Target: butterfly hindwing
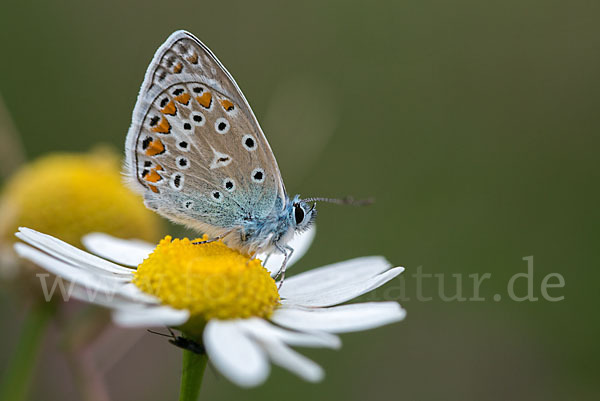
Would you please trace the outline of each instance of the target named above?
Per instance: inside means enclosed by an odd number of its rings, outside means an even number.
[[[127,140],[127,156],[128,172],[136,188],[143,193],[147,205],[175,221],[186,224],[214,236],[223,234],[231,228],[241,226],[246,218],[264,218],[275,208],[282,207],[286,196],[276,160],[262,131],[246,100],[233,79],[217,59],[198,39],[186,32],[179,31],[170,36],[156,53],[149,67],[134,110],[132,123]]]

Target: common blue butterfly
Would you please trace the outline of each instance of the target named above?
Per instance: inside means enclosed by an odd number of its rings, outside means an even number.
[[[183,224],[206,234],[212,240],[221,239],[229,246],[248,254],[280,252],[285,256],[281,269],[285,273],[285,266],[293,250],[287,243],[295,233],[308,229],[316,217],[315,200],[328,200],[321,198],[302,199],[297,195],[291,199],[287,195],[275,157],[247,101],[233,78],[210,50],[191,33],[178,31],[173,33],[157,51],[148,68],[138,96],[126,142],[126,169],[133,186],[143,194],[146,206],[175,222]]]

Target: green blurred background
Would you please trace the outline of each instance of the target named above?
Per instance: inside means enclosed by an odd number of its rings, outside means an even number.
[[[599,375],[598,262],[600,106],[600,3],[593,1],[511,0],[494,2],[425,0],[387,1],[307,1],[285,4],[280,1],[92,1],[4,2],[0,16],[0,91],[30,159],[51,151],[86,151],[100,142],[122,149],[139,86],[155,49],[175,29],[187,29],[204,41],[229,69],[248,98],[277,156],[289,192],[310,196],[374,196],[378,202],[367,209],[320,205],[317,239],[307,256],[289,273],[357,256],[379,253],[407,269],[402,280],[396,280],[363,299],[400,299],[409,313],[405,322],[367,332],[343,335],[342,351],[300,350],[324,366],[328,377],[320,384],[309,384],[277,368],[263,387],[242,391],[209,370],[202,395],[207,400],[290,400],[599,400]],[[174,400],[179,378],[181,353],[160,337],[146,334],[136,343],[127,331],[121,331],[125,349],[105,374],[112,400]],[[56,349],[57,333],[49,331],[31,399],[78,400],[65,360]],[[462,274],[464,296],[473,297],[470,274],[492,274],[481,286],[482,302],[445,302],[439,297],[438,279],[424,279],[423,294],[434,299],[419,302],[414,274],[421,265],[423,273],[444,274],[446,294],[455,293],[454,274]],[[2,294],[0,305],[2,332],[0,370],[18,337],[22,305]],[[534,287],[538,302],[514,302],[506,296],[507,283],[514,274],[527,271],[524,257],[534,255]],[[551,296],[565,296],[562,302],[548,302],[540,297],[540,283],[545,275],[556,272],[565,277],[565,287],[550,290]],[[516,286],[519,295],[526,291],[523,281]],[[173,227],[173,234],[186,234],[180,227]]]

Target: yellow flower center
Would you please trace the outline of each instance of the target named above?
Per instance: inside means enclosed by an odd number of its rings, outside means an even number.
[[[157,297],[164,303],[178,309],[186,309],[190,311],[193,320],[204,322],[214,318],[221,319],[246,318],[251,316],[264,317],[270,316],[279,302],[279,296],[275,282],[259,260],[251,258],[218,242],[199,244],[192,243],[204,240],[174,239],[167,235],[159,244],[153,252],[137,269],[133,281],[141,290]]]

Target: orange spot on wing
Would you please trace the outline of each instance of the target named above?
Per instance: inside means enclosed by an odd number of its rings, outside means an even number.
[[[201,105],[205,108],[209,108],[211,104],[212,100],[212,96],[210,92],[206,91],[201,96],[197,96],[196,99],[200,105]]]
[[[183,104],[186,105],[188,104],[191,97],[190,94],[186,93],[184,93],[176,97],[175,98],[178,102]]]
[[[154,132],[167,134],[170,133],[171,127],[171,126],[168,121],[165,117],[163,117],[160,123],[151,130]]]
[[[173,72],[178,74],[179,73],[182,71],[183,67],[183,65],[181,63],[177,63],[173,69]]]
[[[220,101],[221,104],[225,110],[226,111],[230,111],[234,109],[234,104],[230,101],[226,99],[224,99]]]
[[[157,173],[156,169],[153,169],[143,178],[147,181],[155,183],[161,180],[163,178]]]
[[[170,115],[174,115],[178,112],[177,111],[176,107],[173,101],[171,101],[160,111],[164,114]]]
[[[160,139],[156,139],[151,141],[146,149],[146,155],[151,156],[155,156],[159,154],[162,154],[165,150],[165,149],[164,145]]]
[[[149,182],[155,183],[161,180],[162,180],[163,177],[158,174],[158,170],[163,170],[162,166],[157,164],[154,168],[151,169],[149,173],[144,176],[144,179]]]
[[[148,186],[152,192],[157,193],[159,193],[159,191],[157,187],[153,185],[148,185]]]
[[[188,57],[187,58],[188,61],[193,64],[197,64],[198,60],[198,55],[199,54],[195,53],[194,54]]]

